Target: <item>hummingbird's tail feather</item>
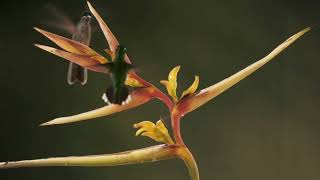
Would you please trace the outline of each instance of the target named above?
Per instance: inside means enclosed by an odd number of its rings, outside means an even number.
[[[68,72],[68,81],[69,85],[73,85],[74,83],[79,82],[82,84],[80,85],[85,85],[87,81],[88,77],[88,74],[87,69],[84,68],[78,65],[71,62],[70,61]]]
[[[122,86],[118,89],[115,89],[115,88],[111,86],[112,87],[107,88],[106,92],[103,94],[102,98],[106,103],[111,104],[115,104],[122,105],[130,102],[131,98],[128,87],[124,86]]]

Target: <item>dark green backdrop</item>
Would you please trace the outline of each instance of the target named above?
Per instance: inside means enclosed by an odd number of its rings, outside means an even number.
[[[316,28],[294,44],[272,62],[208,104],[185,117],[182,123],[182,131],[185,141],[193,152],[199,167],[202,180],[314,180],[320,178],[320,122],[320,91],[319,76],[320,54],[320,31]],[[307,26],[320,24],[319,1],[280,0],[276,1],[238,0],[229,1],[221,0],[152,0],[97,0],[92,2],[107,21],[121,43],[125,45],[134,64],[139,67],[141,75],[160,87],[159,80],[166,78],[169,71],[176,65],[182,66],[179,78],[179,93],[191,83],[195,74],[199,74],[201,79],[200,88],[204,88],[230,75],[262,57],[288,37]],[[108,78],[90,72],[88,86],[69,86],[66,81],[67,62],[34,47],[33,42],[54,45],[32,29],[33,25],[55,32],[59,32],[40,24],[51,16],[43,9],[46,1],[1,1],[0,40],[1,113],[0,128],[0,161],[27,159],[43,157],[110,153],[149,146],[156,143],[146,138],[134,136],[135,130],[131,127],[136,122],[146,120],[156,121],[159,117],[168,115],[166,108],[158,101],[152,101],[138,108],[118,114],[90,121],[60,126],[39,128],[39,124],[56,117],[75,114],[105,105],[100,98],[109,82]],[[183,162],[178,160],[170,160],[157,163],[116,167],[84,168],[50,168],[20,169],[0,171],[0,180],[18,180],[22,179],[37,180],[103,180],[107,179],[120,180],[124,179],[133,180],[147,179],[158,180],[185,180],[189,178]],[[84,8],[85,1],[55,1],[50,2],[65,10],[75,22]],[[105,40],[101,32],[97,31],[93,39],[93,47],[100,50],[106,47]]]

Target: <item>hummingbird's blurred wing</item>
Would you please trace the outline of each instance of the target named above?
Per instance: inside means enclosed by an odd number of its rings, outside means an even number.
[[[72,40],[76,41],[88,46],[90,45],[91,37],[91,15],[87,15],[83,13],[80,20],[77,25],[75,30],[72,36]],[[81,83],[81,85],[85,85],[88,79],[88,74],[87,69],[84,68],[78,65],[71,62],[69,64],[68,74],[67,78],[69,85],[73,85],[76,81]]]
[[[70,62],[69,65],[68,73],[67,77],[67,81],[69,85],[72,85],[78,82],[82,85],[85,85],[88,79],[88,70],[84,68],[77,64]]]
[[[45,9],[48,11],[51,16],[51,18],[43,23],[46,25],[55,28],[59,29],[68,33],[71,35],[75,32],[76,25],[75,24],[68,16],[51,3],[49,3],[45,5]]]

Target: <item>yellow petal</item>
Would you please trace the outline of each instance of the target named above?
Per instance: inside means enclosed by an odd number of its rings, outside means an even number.
[[[125,83],[127,85],[133,87],[144,87],[144,85],[142,83],[135,79],[128,76],[127,77]]]
[[[136,135],[137,136],[139,135],[148,137],[158,142],[164,143],[167,144],[174,144],[172,139],[171,138],[167,129],[163,123],[162,120],[159,120],[155,125],[154,123],[149,121],[145,121],[138,123],[134,125],[134,128],[138,128]]]
[[[195,79],[193,83],[188,89],[184,91],[181,97],[181,99],[186,96],[190,94],[192,94],[197,90],[199,83],[199,76],[195,76]]]
[[[155,124],[149,121],[144,121],[137,124],[134,124],[134,128],[141,128],[137,130],[136,135],[136,136],[140,135],[145,131],[149,131],[154,129],[155,128]]]
[[[161,80],[160,83],[166,86],[166,87],[169,86],[169,81],[165,80]]]
[[[159,120],[158,122],[157,120],[156,127],[156,128],[165,133],[165,134],[169,134],[169,133],[166,127],[163,122],[163,120]]]
[[[173,99],[173,100],[176,104],[178,102],[178,98],[176,94],[177,84],[177,75],[180,69],[180,66],[177,66],[171,70],[168,76],[168,81],[164,80],[160,81],[160,83],[166,86],[168,93]]]
[[[245,78],[250,75],[257,70],[273,59],[284,50],[303,35],[310,30],[310,28],[306,28],[287,39],[283,43],[276,47],[273,51],[263,58],[240,71],[225,79],[207,88],[202,90],[194,96],[186,97],[176,106],[176,110],[182,115],[183,115],[196,109],[209,101],[225,91]]]
[[[171,81],[175,81],[176,83],[177,79],[177,75],[180,69],[180,66],[177,66],[171,70],[168,76],[168,79],[171,83]]]

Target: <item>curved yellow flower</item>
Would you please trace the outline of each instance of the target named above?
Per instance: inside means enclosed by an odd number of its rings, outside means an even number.
[[[163,80],[159,82],[166,86],[168,93],[172,98],[174,102],[175,103],[177,104],[179,100],[176,94],[177,84],[177,75],[180,69],[180,66],[177,66],[171,70],[168,76],[168,80]],[[199,76],[195,76],[195,79],[192,85],[186,90],[182,93],[181,99],[190,94],[194,94],[197,89],[199,84]]]
[[[199,83],[199,76],[195,76],[195,79],[193,83],[188,89],[183,92],[181,98],[179,99],[181,99],[190,94],[196,93],[194,92],[197,90]]]
[[[125,84],[132,87],[144,87],[144,86],[141,82],[134,78],[133,78],[128,74],[127,78],[126,79]]]
[[[160,119],[155,125],[153,122],[147,121],[139,122],[141,123],[134,124],[134,128],[138,128],[137,133],[136,131],[136,136],[140,136],[139,135],[148,137],[158,142],[164,143],[170,145],[174,144],[173,140],[172,139],[169,134],[169,133],[162,120]]]
[[[160,83],[166,86],[168,93],[173,99],[173,100],[176,104],[178,102],[178,98],[176,94],[177,84],[177,75],[180,69],[180,66],[177,66],[171,70],[168,76],[168,80],[164,80],[160,81]]]

